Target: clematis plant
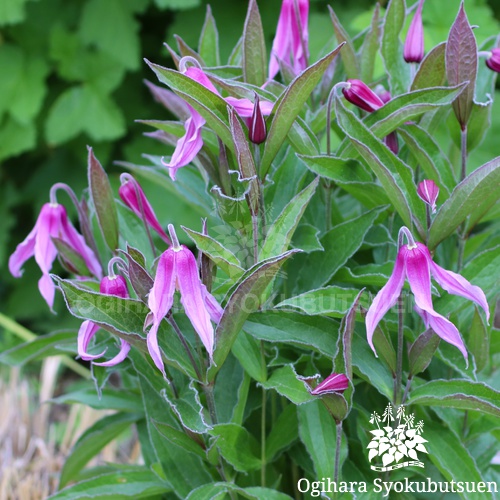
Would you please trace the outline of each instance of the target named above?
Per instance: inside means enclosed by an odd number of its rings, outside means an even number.
[[[487,92],[494,96],[495,72],[477,63],[479,30],[472,30],[462,5],[445,44],[433,49],[415,74],[405,60],[400,37],[408,13],[402,1],[390,0],[353,39],[334,13],[332,28],[320,2],[283,0],[279,19],[270,19],[261,0],[249,0],[242,35],[233,51],[221,50],[217,22],[208,8],[198,47],[189,47],[182,37],[169,50],[174,62],[171,68],[148,62],[159,83],[146,83],[155,100],[179,120],[143,120],[155,131],[146,135],[162,141],[154,155],[146,148],[142,164],[118,163],[127,172],[108,171],[89,153],[88,187],[79,199],[73,196],[79,223],[76,229],[52,193],[29,237],[14,250],[8,265],[15,276],[32,255],[42,270],[40,289],[54,311],[68,310],[75,317],[73,325],[29,343],[0,354],[0,359],[12,364],[57,353],[76,356],[80,369],[93,371],[59,399],[110,410],[78,438],[60,474],[59,489],[50,500],[77,499],[88,494],[101,498],[233,498],[266,499],[369,497],[375,477],[388,485],[421,482],[424,469],[443,485],[493,483],[499,478],[492,451],[500,448],[494,419],[500,416],[500,395],[497,382],[498,331],[492,311],[498,298],[500,259],[499,199],[500,157],[479,166],[495,139],[491,104],[479,102]],[[131,449],[142,451],[134,464],[103,464],[89,460],[121,432],[130,427]],[[368,455],[365,448],[372,435],[392,434],[405,432],[405,452],[384,454],[383,436]],[[423,2],[419,2],[407,41],[411,59],[420,59]],[[418,434],[429,443],[428,454],[418,456],[412,437]],[[274,36],[262,27],[278,25],[269,60],[265,48]],[[401,457],[416,457],[424,467],[415,468]],[[350,484],[367,484],[367,491],[348,491]],[[309,55],[308,33],[314,29],[316,39]],[[426,424],[412,429],[414,413]],[[116,341],[120,350],[99,348]],[[442,38],[442,30],[433,32],[427,40]]]

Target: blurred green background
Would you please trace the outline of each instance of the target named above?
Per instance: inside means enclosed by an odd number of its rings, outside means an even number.
[[[196,47],[208,2],[217,21],[222,59],[227,57],[241,34],[248,0],[26,0],[0,0],[0,312],[15,319],[38,334],[70,326],[77,328],[79,323],[66,312],[60,296],[56,299],[57,316],[52,316],[36,288],[40,273],[32,259],[25,267],[25,274],[19,281],[11,277],[7,268],[8,256],[32,228],[41,205],[48,200],[49,187],[56,182],[66,182],[79,194],[86,186],[86,146],[90,144],[115,183],[121,170],[112,163],[118,161],[144,162],[142,154],[171,154],[169,148],[142,135],[149,130],[143,124],[133,123],[137,119],[171,119],[167,112],[156,104],[143,83],[143,79],[156,80],[142,58],[167,66],[174,65],[162,43],[176,44],[174,34],[179,34],[191,47]],[[445,39],[458,9],[459,0],[427,0],[424,11],[427,50]],[[466,0],[465,4],[471,23],[479,26],[476,33],[479,43],[500,33],[500,0]],[[198,228],[200,219],[184,202],[164,196],[156,187],[144,185],[162,222],[169,221]],[[311,60],[333,43],[333,32],[327,11],[328,1],[312,1],[309,27]],[[368,25],[375,2],[371,0],[337,0],[333,4],[336,14],[353,36]],[[500,113],[494,111],[492,126],[484,142],[471,160],[480,163],[500,154],[495,136],[500,130]],[[271,45],[282,0],[261,0],[259,4],[269,49]],[[0,351],[21,341],[7,332],[0,336]],[[378,77],[383,73],[381,62],[378,66]],[[56,271],[62,271],[56,262]]]

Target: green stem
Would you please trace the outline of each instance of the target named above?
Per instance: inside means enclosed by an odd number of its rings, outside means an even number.
[[[0,313],[0,325],[4,327],[6,330],[11,332],[21,339],[28,342],[36,339],[40,337],[24,327],[12,319]],[[69,357],[65,355],[60,355],[59,358],[62,364],[84,378],[89,380],[91,377],[91,373],[92,372]]]
[[[465,125],[463,130],[461,132],[461,180],[462,182],[465,178],[467,173],[467,154],[468,156],[467,147],[467,125]]]
[[[266,391],[264,387],[262,387],[262,397],[261,420],[261,486],[264,487],[266,486],[266,424],[267,402],[267,395]],[[266,362],[265,357],[264,344],[262,340],[260,344],[261,352],[261,362],[264,366]]]
[[[404,392],[403,397],[401,403],[401,405],[404,405],[408,396],[412,381],[413,378],[411,374],[410,375],[409,377],[408,377]]]
[[[338,483],[340,472],[340,457],[342,437],[342,430],[343,420],[336,422],[336,442],[334,470],[334,483]]]
[[[331,223],[332,219],[332,187],[330,182],[326,180],[325,185],[325,207],[326,229],[327,233],[331,229],[332,225]]]
[[[397,351],[397,356],[396,375],[394,381],[394,392],[393,396],[394,406],[397,407],[399,399],[402,380],[403,349],[404,337],[404,326],[403,295],[401,294],[397,301],[398,307],[398,328]]]

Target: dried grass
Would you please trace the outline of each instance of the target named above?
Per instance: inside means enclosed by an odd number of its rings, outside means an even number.
[[[11,369],[7,380],[0,379],[0,500],[43,500],[56,490],[60,471],[72,447],[80,435],[95,422],[111,412],[98,411],[82,405],[62,406],[43,404],[54,396],[57,387],[60,362],[59,358],[47,358],[43,363],[39,384],[34,383],[22,378],[19,369]],[[140,452],[136,439],[127,446],[133,452],[123,453],[114,442],[107,445],[90,465],[106,462],[120,462],[137,463],[140,459]]]

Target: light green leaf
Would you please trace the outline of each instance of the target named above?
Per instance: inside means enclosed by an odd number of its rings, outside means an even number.
[[[199,54],[208,66],[220,66],[219,45],[219,36],[215,20],[209,4],[207,6],[205,21],[201,32],[198,47]]]
[[[266,439],[266,462],[270,463],[279,456],[281,452],[289,447],[298,437],[298,424],[297,409],[295,405],[289,404],[284,409],[275,422],[270,433]]]
[[[96,391],[93,387],[91,388],[78,390],[64,394],[50,401],[60,404],[82,404],[98,410],[110,409],[119,411],[136,412],[142,407],[139,394],[122,389],[120,390],[105,388],[102,391],[100,398]]]
[[[21,125],[9,117],[0,128],[0,161],[10,157],[18,155],[35,147],[36,143],[36,127],[32,122],[28,125]]]
[[[286,366],[276,369],[266,381],[259,384],[268,390],[273,389],[296,405],[299,405],[311,401],[315,399],[306,388],[306,387],[303,381],[298,379],[295,370],[292,365],[286,365]]]
[[[267,58],[264,34],[259,9],[256,0],[249,0],[248,9],[243,32],[242,57],[242,61],[244,81],[248,83],[261,87],[265,82],[267,77]]]

